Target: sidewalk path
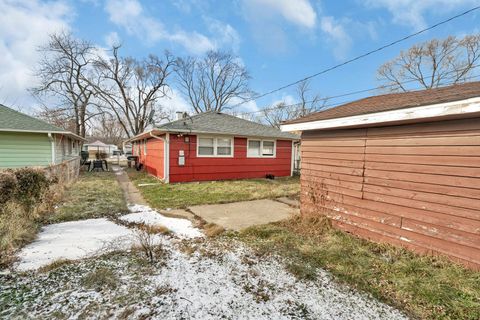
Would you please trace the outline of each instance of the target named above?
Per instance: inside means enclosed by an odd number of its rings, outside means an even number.
[[[115,173],[120,186],[124,193],[124,195],[128,205],[143,205],[147,206],[147,203],[143,197],[140,192],[130,180],[127,173],[123,169],[122,167],[113,164],[112,169]]]

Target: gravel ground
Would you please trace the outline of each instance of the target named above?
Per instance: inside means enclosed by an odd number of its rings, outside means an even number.
[[[65,318],[78,319],[119,318],[140,319],[144,318],[163,319],[384,319],[407,319],[402,313],[366,295],[339,284],[326,272],[319,272],[316,281],[300,281],[284,269],[285,262],[274,256],[259,256],[242,244],[230,239],[210,240],[202,238],[185,240],[162,234],[154,262],[147,261],[140,250],[117,252],[64,265],[48,272],[0,273],[0,318]]]

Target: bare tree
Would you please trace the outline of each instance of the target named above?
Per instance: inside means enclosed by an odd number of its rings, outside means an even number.
[[[90,82],[94,89],[95,95],[98,100],[96,104],[100,109],[113,115],[119,123],[128,137],[141,133],[149,124],[152,117],[157,121],[166,117],[158,100],[167,94],[168,85],[166,81],[172,70],[174,60],[168,52],[163,60],[154,55],[140,61],[129,57],[125,58],[119,57],[119,45],[112,49],[112,56],[108,58],[98,57],[95,63],[96,75],[93,79],[98,79],[98,83]]]
[[[125,139],[125,133],[123,128],[117,120],[115,116],[109,113],[105,112],[96,117],[92,122],[91,136],[95,137],[104,142],[110,144],[114,144],[120,146]]]
[[[64,129],[68,131],[75,132],[77,127],[77,123],[76,123],[74,115],[71,108],[50,108],[47,106],[42,106],[40,111],[36,112],[36,116],[56,126]]]
[[[195,57],[181,58],[177,59],[177,63],[175,69],[181,92],[191,104],[194,111],[198,113],[209,111],[215,111],[219,112],[229,108],[228,104],[234,102],[241,102],[251,97],[252,92],[249,88],[248,83],[250,77],[245,67],[232,54],[215,51],[209,51],[204,58],[200,59]]]
[[[74,125],[72,129],[76,134],[84,137],[86,132],[86,123],[91,116],[88,109],[93,94],[92,89],[88,81],[85,81],[87,74],[91,69],[95,47],[90,42],[76,39],[69,33],[62,32],[57,34],[52,34],[47,44],[39,49],[43,56],[35,73],[40,80],[40,84],[30,90],[41,100],[46,100],[52,95],[59,103],[55,106],[44,107],[44,113],[55,112],[60,118],[69,116],[73,117]]]
[[[305,116],[313,112],[318,111],[325,107],[326,100],[321,98],[319,94],[311,95],[310,92],[310,82],[306,80],[299,83],[296,89],[296,91],[299,102],[295,104],[290,105],[283,101],[270,108],[266,108],[262,111],[261,116],[271,126],[279,128],[282,122],[285,121]]]
[[[384,87],[388,87],[392,91],[408,91],[409,85],[419,85],[426,89],[433,88],[448,84],[453,84],[467,81],[469,76],[473,73],[477,61],[480,57],[480,34],[475,35],[468,35],[463,38],[458,38],[450,36],[443,40],[433,39],[429,41],[415,45],[406,51],[402,51],[399,56],[383,64],[377,71],[377,77],[382,82]]]

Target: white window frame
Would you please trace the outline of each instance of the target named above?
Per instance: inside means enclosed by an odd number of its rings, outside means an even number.
[[[147,141],[149,140],[145,139],[143,141],[144,146],[143,144],[144,154],[145,155],[147,155]]]
[[[232,136],[221,136],[201,135],[197,135],[196,138],[196,156],[198,157],[215,158],[233,158],[234,156],[234,137]],[[199,152],[200,143],[199,142],[201,138],[204,138],[213,139],[213,144],[214,154],[212,155],[200,155]],[[230,143],[231,153],[230,155],[218,155],[217,152],[217,139],[230,139]]]
[[[264,139],[248,138],[247,141],[247,158],[276,158],[276,153],[277,141],[273,139]],[[249,142],[251,141],[260,141],[260,155],[250,155],[249,152]],[[263,155],[263,143],[266,142],[273,142],[273,155]]]

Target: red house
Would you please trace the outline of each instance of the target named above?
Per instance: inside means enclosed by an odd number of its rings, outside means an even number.
[[[149,173],[168,182],[183,182],[254,178],[261,178],[271,175],[278,177],[292,175],[294,168],[294,145],[300,137],[290,133],[282,132],[278,129],[217,112],[207,112],[191,116],[180,114],[178,120],[164,124],[151,130],[138,135],[128,140],[133,146],[132,152]]]

